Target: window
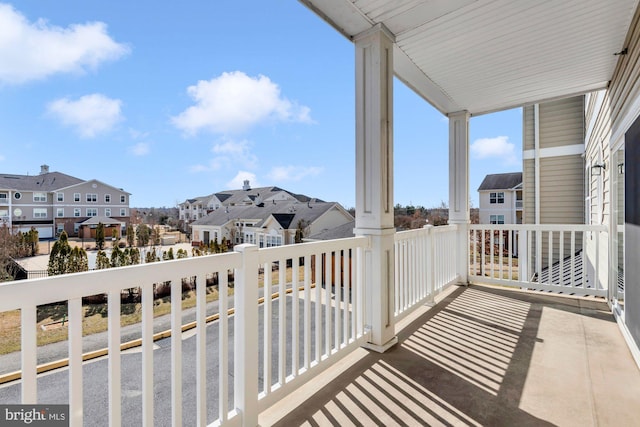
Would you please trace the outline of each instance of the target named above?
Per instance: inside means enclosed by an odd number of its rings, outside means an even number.
[[[15,192],[14,195],[14,199],[19,200],[21,199],[21,193],[19,192]]]
[[[97,216],[97,208],[87,208],[86,210],[88,218],[89,217],[93,217]]]
[[[86,202],[97,202],[97,194],[93,193],[87,193],[86,196]]]
[[[9,210],[7,209],[0,209],[0,218],[5,218],[9,216]]]
[[[120,198],[120,203],[126,203],[126,197],[125,195],[121,195]]]
[[[105,194],[105,203],[111,203],[111,195],[109,194]]]
[[[73,216],[76,217],[80,217],[81,215],[81,209],[79,208],[74,208],[74,212]]]
[[[8,198],[8,194],[6,193],[0,193],[0,203],[6,203]]]
[[[504,224],[504,215],[490,215],[490,224]]]
[[[33,213],[34,218],[47,218],[47,209],[45,208],[34,208]]]
[[[64,200],[64,193],[62,193],[58,192],[57,194],[56,192],[56,200],[59,202],[63,202]]]
[[[504,192],[493,192],[491,193],[490,194],[490,203],[493,204],[503,204],[504,202]]]
[[[126,210],[125,208],[121,208],[120,211],[120,216],[122,217],[126,216]]]
[[[57,226],[56,230],[56,234],[59,235],[64,231],[64,224],[62,223],[58,223]]]
[[[262,248],[264,247],[264,235],[260,234],[262,235],[259,235],[259,247]]]
[[[57,208],[56,213],[56,217],[64,217],[64,209],[62,208]]]
[[[281,236],[273,236],[267,235],[266,238],[266,247],[270,247],[281,246],[282,244],[282,240]]]
[[[33,195],[33,201],[36,202],[46,202],[47,200],[47,198],[46,193],[40,192],[34,192]]]
[[[110,217],[111,215],[111,208],[105,208],[105,216]]]
[[[80,202],[80,197],[81,197],[80,193],[74,193],[74,202]]]

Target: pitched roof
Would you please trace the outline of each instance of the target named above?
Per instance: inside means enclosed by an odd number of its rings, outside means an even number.
[[[224,206],[241,205],[250,202],[255,202],[258,198],[264,202],[268,201],[273,197],[280,193],[284,192],[290,197],[291,201],[297,201],[301,202],[316,201],[321,202],[321,200],[312,198],[303,194],[297,194],[276,186],[230,190],[226,190],[214,193],[207,196],[198,197],[194,199],[187,199],[186,202],[193,203],[193,201],[207,201],[215,196]]]
[[[513,173],[491,174],[487,175],[482,182],[477,191],[495,190],[499,190],[512,189],[518,185],[522,183],[522,172],[511,172]]]
[[[9,190],[26,191],[43,191],[47,192],[56,190],[85,182],[85,181],[75,177],[58,172],[52,172],[38,175],[24,175],[0,174],[0,188]]]
[[[283,228],[290,229],[296,228],[300,222],[307,225],[311,224],[326,212],[339,204],[335,202],[309,202],[305,203],[293,202],[289,202],[287,206],[283,204],[286,210],[286,211],[281,210],[272,214],[273,217],[281,224]],[[263,226],[267,218],[266,218],[260,223],[256,224],[256,227]],[[269,203],[264,204],[269,206]]]
[[[215,210],[204,217],[193,222],[192,225],[200,225],[221,226],[233,220],[252,220],[256,221],[255,227],[261,227],[272,216],[284,228],[296,228],[299,221],[309,224],[314,222],[318,218],[326,212],[338,205],[336,202],[313,202],[301,203],[297,201],[278,201],[263,203],[259,205],[237,205],[229,206]]]
[[[286,212],[286,208],[291,202],[278,202],[277,204],[267,203],[261,206],[251,205],[237,205],[227,206],[220,208],[193,222],[192,225],[204,225],[221,226],[233,220],[237,219],[261,221],[273,213],[279,211]]]
[[[355,220],[346,223],[342,225],[329,229],[325,229],[317,233],[307,237],[302,240],[308,241],[321,240],[331,240],[345,238],[350,238],[355,236],[354,232],[355,224]]]
[[[225,202],[230,196],[231,198],[231,194],[225,193],[215,193],[215,195],[218,199],[221,202]]]
[[[96,225],[100,223],[104,225],[117,225],[122,224],[122,221],[119,221],[109,217],[103,216],[94,216],[96,217],[91,217],[80,223],[83,225]]]

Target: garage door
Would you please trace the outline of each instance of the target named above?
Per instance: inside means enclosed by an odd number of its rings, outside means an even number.
[[[39,239],[48,238],[53,238],[53,228],[51,227],[36,227],[37,232],[38,230],[38,235]]]

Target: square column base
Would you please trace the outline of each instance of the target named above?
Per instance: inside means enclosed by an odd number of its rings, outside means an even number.
[[[362,345],[362,347],[366,349],[375,351],[379,353],[383,353],[393,346],[398,343],[398,339],[396,335],[393,338],[386,343],[382,345],[379,345],[368,342]]]

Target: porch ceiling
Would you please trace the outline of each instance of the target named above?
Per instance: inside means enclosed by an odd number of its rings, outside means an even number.
[[[395,35],[394,68],[396,76],[444,114],[465,110],[475,115],[587,92],[605,87],[612,76],[618,57],[613,54],[625,48],[625,38],[639,0],[573,0],[551,1],[485,0],[300,0],[349,39],[379,23],[383,24]]]

